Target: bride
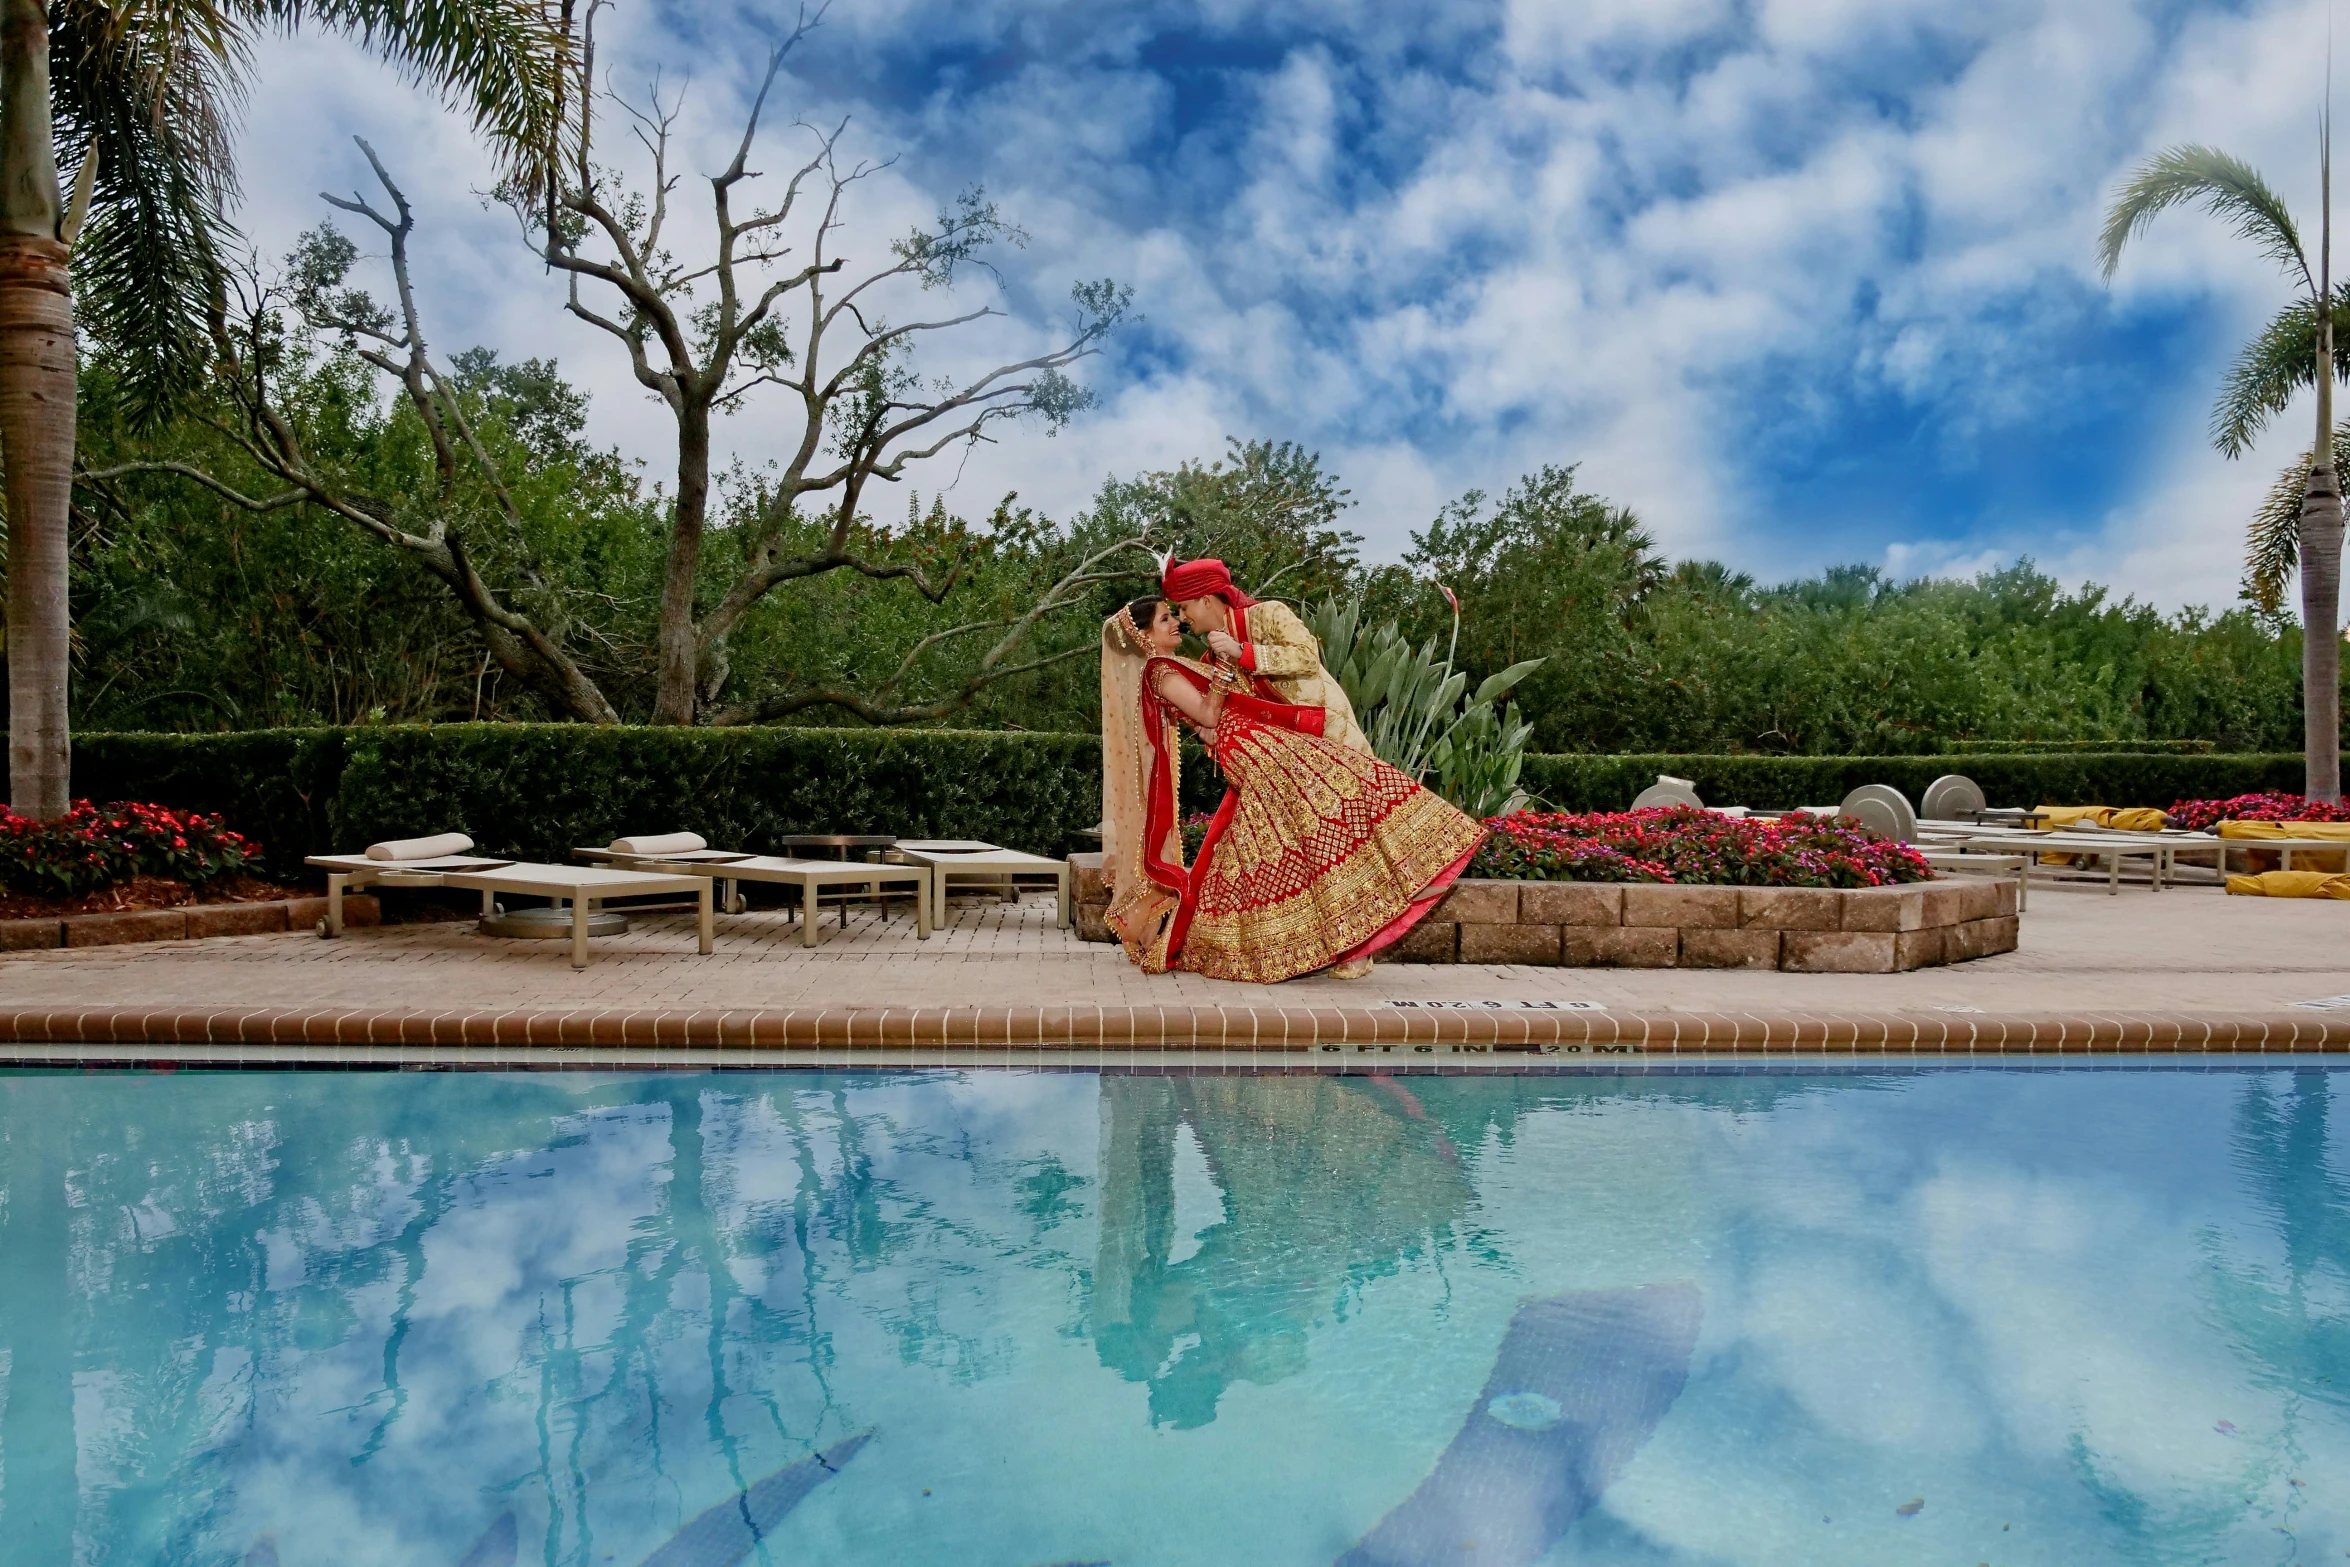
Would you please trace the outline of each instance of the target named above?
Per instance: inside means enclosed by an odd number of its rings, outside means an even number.
[[[1242,672],[1176,657],[1183,630],[1172,604],[1151,596],[1133,601],[1103,623],[1104,863],[1113,894],[1107,920],[1134,962],[1147,972],[1183,969],[1222,979],[1268,983],[1327,968],[1346,978],[1369,972],[1371,956],[1408,932],[1458,876],[1486,834],[1484,827],[1389,764],[1322,737],[1324,710],[1273,701]],[[1195,730],[1229,783],[1194,864],[1185,866],[1178,811],[1178,722]]]

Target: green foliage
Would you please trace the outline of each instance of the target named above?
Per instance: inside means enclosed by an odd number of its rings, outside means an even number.
[[[219,816],[136,802],[120,802],[100,807],[81,799],[61,818],[41,822],[0,809],[0,887],[11,893],[62,898],[100,889],[142,874],[199,885],[252,868],[251,845],[240,835],[225,828]]]
[[[311,879],[302,862],[305,855],[335,850],[329,816],[355,730],[283,728],[197,735],[150,733],[84,733],[75,735],[71,789],[78,798],[149,800],[176,808],[216,814],[258,846],[262,874],[285,883]]]
[[[1456,671],[1451,658],[1437,659],[1433,639],[1415,647],[1392,622],[1362,626],[1359,604],[1326,598],[1313,608],[1306,623],[1321,645],[1326,668],[1341,684],[1376,755],[1431,786],[1467,813],[1482,818],[1515,809],[1524,800],[1516,787],[1532,726],[1521,720],[1515,703],[1499,714],[1495,705],[1543,660],[1528,660],[1486,677],[1473,696],[1467,695],[1467,674]]]
[[[369,841],[459,829],[491,851],[566,862],[574,849],[631,832],[690,830],[733,848],[770,849],[784,833],[842,830],[975,838],[1055,856],[1097,846],[1083,833],[1100,819],[1098,735],[805,728],[701,729],[463,723],[207,734],[86,734],[76,738],[74,792],[213,812],[260,845],[266,875],[302,881],[304,855],[355,850]],[[1703,755],[1525,756],[1522,786],[1548,809],[1619,811],[1660,772],[1691,778],[1708,802],[1762,806],[1833,805],[1859,783],[1890,783],[1915,799],[1941,772],[1965,771],[1996,804],[2089,803],[2168,806],[2173,800],[2226,797],[2297,786],[2302,759],[2296,755],[2101,754],[1797,757]],[[1212,810],[1223,786],[1210,768],[1186,768],[1185,812]]]
[[[764,851],[794,832],[887,832],[908,837],[969,837],[1055,856],[1096,845],[1081,834],[1101,817],[1099,737],[793,728],[701,729],[502,724],[461,724],[212,735],[87,735],[77,738],[74,783],[216,812],[262,843],[270,874],[300,876],[305,854],[355,851],[371,841],[454,830],[468,833],[486,851],[568,863],[576,846],[601,844],[628,832],[688,830],[730,847]]]
[[[1660,774],[1688,778],[1707,804],[1776,808],[1835,806],[1855,787],[1871,783],[1892,785],[1915,802],[1934,778],[1955,771],[1975,779],[1993,805],[2090,804],[2166,807],[2174,801],[2297,787],[2304,767],[2301,754],[2166,755],[2095,753],[1966,756],[1962,758],[1905,755],[1823,757],[1660,753],[1639,755],[1529,755],[1522,781],[1535,800],[1562,811],[1621,811]]]
[[[1087,511],[1060,522],[1008,501],[983,520],[957,517],[936,497],[907,495],[902,516],[857,522],[853,549],[953,585],[934,601],[902,581],[842,570],[790,582],[752,605],[713,658],[727,664],[726,701],[742,713],[785,710],[793,694],[841,688],[918,706],[953,696],[1004,626],[1090,553],[1145,532],[1156,548],[1224,558],[1250,591],[1351,606],[1359,629],[1392,624],[1414,671],[1462,677],[1452,702],[1528,663],[1490,718],[1463,718],[1441,757],[1442,728],[1390,704],[1415,766],[1464,797],[1503,789],[1512,724],[1530,725],[1530,751],[1884,755],[2086,742],[2208,741],[2222,751],[2284,750],[2300,744],[2300,637],[2278,605],[2167,614],[2089,586],[2069,591],[2027,562],[1963,581],[1895,581],[1864,565],[1767,587],[1712,560],[1667,562],[1632,514],[1577,489],[1572,466],[1545,466],[1492,502],[1475,492],[1442,509],[1399,564],[1364,566],[1343,520],[1348,495],[1315,453],[1266,441],[1233,444],[1222,460],[1107,481]],[[254,514],[174,474],[143,471],[77,485],[75,723],[92,731],[547,719],[546,701],[502,672],[446,589],[405,553],[304,502]],[[404,527],[443,515],[487,580],[568,646],[625,721],[651,716],[666,502],[637,466],[585,441],[585,401],[548,360],[505,363],[477,348],[449,360],[454,394],[512,491],[515,525],[471,463],[442,495],[428,431],[351,353],[276,344],[273,381],[312,461],[355,494],[381,496]],[[982,690],[949,721],[963,728],[1085,733],[1098,727],[1095,647],[1100,619],[1151,584],[1151,562],[1129,551],[1132,575],[1086,588],[1039,623],[1016,657],[1040,666]],[[227,433],[236,410],[197,405],[160,430],[132,426],[114,362],[101,352],[85,368],[81,423],[86,471],[171,460],[204,469],[253,497],[277,493]],[[700,604],[718,600],[765,541],[791,556],[821,548],[823,521],[777,510],[758,469],[722,476],[697,577]],[[314,235],[297,285],[332,289],[340,263]],[[1383,717],[1364,680],[1338,669],[1376,740]],[[787,715],[794,725],[855,723],[831,707]]]

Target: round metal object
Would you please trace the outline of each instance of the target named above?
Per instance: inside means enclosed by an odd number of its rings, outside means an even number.
[[[569,907],[510,909],[479,921],[478,933],[490,936],[529,939],[569,939],[572,934],[572,916]],[[587,932],[592,937],[616,936],[627,932],[630,924],[624,915],[606,910],[590,911]]]
[[[1981,789],[1972,779],[1963,775],[1951,774],[1938,777],[1929,785],[1920,800],[1918,814],[1921,819],[1943,821],[1970,820],[1973,815],[1986,809],[1987,801]]]
[[[1857,821],[1871,830],[1900,842],[1908,842],[1914,838],[1917,830],[1917,815],[1905,796],[1891,786],[1872,784],[1860,786],[1847,795],[1839,808],[1839,815]]]
[[[1703,802],[1692,788],[1677,784],[1658,783],[1649,787],[1636,796],[1630,808],[1634,810],[1662,806],[1676,806],[1702,807]]]

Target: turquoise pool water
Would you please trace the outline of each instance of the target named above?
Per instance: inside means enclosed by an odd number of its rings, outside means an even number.
[[[2341,1562],[2350,1556],[2350,1075],[2302,1069],[1541,1077],[1137,1076],[1033,1073],[0,1075],[0,1555],[10,1564],[771,1564],[1880,1563]]]

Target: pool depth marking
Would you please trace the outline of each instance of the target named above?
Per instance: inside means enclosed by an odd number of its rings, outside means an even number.
[[[1475,1011],[1499,1010],[1606,1012],[1604,1003],[1586,1000],[1453,1000],[1389,999],[1385,1004],[1390,1007],[1406,1009]]]

